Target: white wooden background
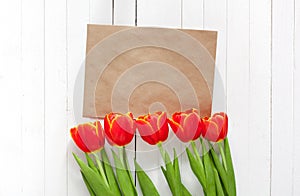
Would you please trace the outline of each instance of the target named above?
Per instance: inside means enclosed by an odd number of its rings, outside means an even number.
[[[73,109],[73,89],[77,74],[84,60],[87,23],[129,25],[150,26],[219,30],[217,58],[217,65],[224,81],[227,94],[227,111],[230,118],[230,138],[236,173],[238,195],[279,195],[300,195],[300,54],[300,0],[136,0],[65,0],[10,0],[0,2],[0,85],[1,89],[0,106],[1,137],[0,142],[0,195],[18,195],[39,196],[44,195],[71,196],[88,195],[71,154],[76,149],[70,139],[68,129],[75,124]],[[151,174],[164,196],[168,194],[162,178],[157,178],[159,170]],[[188,176],[184,175],[184,182],[189,181]]]

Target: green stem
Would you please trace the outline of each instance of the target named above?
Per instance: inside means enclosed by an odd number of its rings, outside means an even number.
[[[226,172],[227,172],[228,168],[227,170],[227,165],[225,155],[224,150],[221,143],[219,141],[218,143],[218,147],[219,147],[222,159],[222,162]]]
[[[118,147],[120,159],[123,166],[125,167],[124,160],[123,147]]]
[[[128,161],[126,150],[124,145],[122,148],[123,162],[124,160],[124,166],[127,171],[130,178],[131,182],[135,189],[135,185],[134,182],[130,168]]]
[[[159,142],[157,145],[160,151],[161,155],[162,156],[165,163],[166,164],[167,163],[166,160],[165,156],[165,152],[163,148],[161,143]]]
[[[92,154],[95,156],[95,157],[97,165],[98,165],[101,176],[102,177],[104,181],[106,186],[109,188],[109,185],[104,171],[102,163],[101,163],[99,158],[97,154],[95,153]]]
[[[202,166],[203,168],[202,160],[201,159],[198,151],[196,145],[194,141],[191,141],[191,145],[195,155],[196,155],[196,158],[198,161]]]

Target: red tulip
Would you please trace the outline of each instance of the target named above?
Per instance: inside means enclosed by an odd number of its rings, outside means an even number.
[[[217,142],[226,138],[228,130],[228,118],[226,114],[226,113],[225,113],[222,112],[214,114],[212,117],[208,118],[208,117],[203,118],[204,130],[202,134],[202,136],[208,140],[213,142]]]
[[[128,112],[127,114],[113,113],[107,114],[105,117],[104,122],[104,126],[106,137],[108,141],[111,145],[124,146],[131,142],[133,138],[135,131],[135,124],[134,122],[132,113]]]
[[[195,140],[200,137],[203,128],[202,123],[202,121],[196,109],[192,109],[184,112],[177,112],[172,115],[172,119],[168,119],[168,121],[172,129],[178,138],[183,142],[188,142],[194,140]]]
[[[96,151],[102,149],[104,145],[105,141],[104,132],[102,127],[99,121],[95,121],[97,122],[91,123],[79,124],[78,126],[70,129],[71,136],[73,140],[80,149],[84,152],[88,153]]]
[[[138,117],[136,120],[136,124],[139,132],[141,136],[144,141],[151,145],[154,145],[160,142],[164,142],[167,139],[169,130],[167,121],[167,117],[166,112],[157,112],[155,113],[146,115]]]

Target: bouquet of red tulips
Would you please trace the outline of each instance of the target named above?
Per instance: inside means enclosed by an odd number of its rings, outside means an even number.
[[[166,167],[160,167],[163,173],[173,195],[178,196],[192,195],[181,181],[178,159],[175,149],[173,161],[163,147],[163,143],[167,140],[169,133],[169,125],[179,140],[185,143],[190,143],[191,149],[186,147],[186,152],[193,172],[201,185],[205,196],[221,195],[235,196],[236,192],[234,172],[227,135],[228,125],[228,116],[224,113],[217,113],[210,117],[201,118],[195,108],[187,111],[174,113],[170,119],[165,112],[158,112],[141,116],[135,119],[131,113],[124,114],[112,113],[106,115],[104,121],[104,130],[99,121],[91,123],[80,124],[70,130],[72,138],[76,144],[86,155],[86,163],[77,156],[73,154],[81,170],[82,176],[90,195],[137,195],[137,190],[130,170],[126,153],[125,146],[131,142],[137,129],[143,141],[151,145],[155,145],[159,148]],[[135,170],[143,196],[144,195],[154,196],[159,194],[154,184],[138,163],[134,160],[135,166]],[[111,146],[118,146],[119,152],[112,151],[115,168],[113,168],[104,147],[105,138]],[[201,148],[197,148],[195,141],[199,139]]]

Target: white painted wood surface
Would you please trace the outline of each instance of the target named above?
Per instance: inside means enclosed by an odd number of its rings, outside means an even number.
[[[226,108],[230,118],[230,127],[229,134],[236,172],[238,195],[300,195],[300,149],[299,145],[300,95],[300,2],[296,0],[281,1],[255,0],[200,0],[166,0],[162,1],[130,0],[116,0],[112,1],[96,0],[83,1],[79,0],[42,0],[13,0],[0,2],[0,23],[3,27],[0,33],[0,84],[1,88],[0,105],[1,133],[2,139],[0,143],[1,160],[0,165],[0,195],[67,195],[71,196],[88,195],[77,166],[70,152],[80,153],[70,139],[68,129],[77,123],[88,120],[79,117],[82,86],[76,84],[82,81],[84,71],[83,67],[85,55],[86,25],[90,23],[99,24],[133,25],[167,27],[219,30],[216,67],[217,66],[227,94]],[[171,194],[161,173],[159,169],[148,172],[163,195]],[[190,172],[183,173],[183,181],[196,196],[197,193]],[[149,148],[142,141],[137,140],[137,149]],[[143,157],[137,154],[137,160],[142,164],[148,164]],[[182,167],[186,166],[186,158],[181,156]],[[159,161],[157,153],[152,159]]]
[[[294,103],[298,99],[294,100],[294,74],[293,74],[295,67],[295,47],[294,43],[295,39],[295,14],[294,1],[291,0],[283,2],[275,0],[272,5],[272,139],[271,137],[272,145],[272,150],[271,148],[272,155],[271,159],[272,165],[271,171],[272,175],[271,188],[271,194],[286,195],[293,195],[293,186],[298,186],[293,183],[294,174],[293,174],[295,165],[293,159],[293,149],[295,140],[294,139],[294,134],[297,130],[293,130],[294,110]]]

